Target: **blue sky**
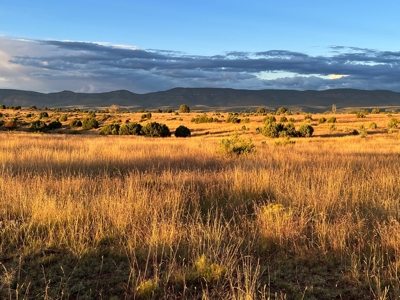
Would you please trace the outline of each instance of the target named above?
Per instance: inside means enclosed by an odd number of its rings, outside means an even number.
[[[0,1],[0,88],[10,88],[48,92],[67,90],[86,92],[101,92],[120,89],[143,93],[169,89],[175,87],[221,87],[251,89],[314,89],[319,90],[335,88],[384,89],[400,91],[400,22],[397,16],[400,6],[396,1],[269,1],[227,1],[223,0],[205,1],[87,1],[17,1]]]

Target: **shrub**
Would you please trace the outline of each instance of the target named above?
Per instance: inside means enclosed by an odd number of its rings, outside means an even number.
[[[117,124],[113,123],[114,124],[108,124],[102,127],[99,133],[101,135],[117,135],[119,134],[120,126],[121,125]]]
[[[82,126],[82,122],[78,119],[74,118],[76,119],[74,119],[70,122],[69,127],[72,128],[80,127]]]
[[[29,110],[35,110],[38,108],[34,105],[30,105],[32,106],[29,106]]]
[[[145,136],[152,137],[167,137],[171,136],[170,130],[169,129],[165,124],[161,124],[156,122],[151,122],[142,127],[142,131]]]
[[[399,120],[395,118],[392,118],[389,122],[387,126],[389,130],[390,129],[394,129],[398,127],[397,126],[399,122]]]
[[[142,133],[142,125],[138,123],[130,123],[122,125],[119,129],[119,134],[122,135],[141,135]]]
[[[291,117],[290,119],[289,117],[289,122],[294,123],[295,123],[296,119],[295,121],[295,118]]]
[[[68,118],[67,114],[64,114],[60,116],[59,121],[64,122],[68,120]]]
[[[256,112],[258,113],[256,114],[262,114],[266,113],[266,112],[265,108],[261,107],[259,107]]]
[[[237,134],[233,136],[230,136],[232,137],[226,139],[222,139],[220,142],[220,152],[224,154],[230,155],[234,154],[239,155],[252,153],[255,149],[255,147],[252,141],[250,140],[247,141],[241,138]]]
[[[380,109],[379,108],[376,108],[372,109],[371,113],[374,114],[379,114],[380,113]]]
[[[50,117],[49,116],[47,112],[45,111],[41,112],[40,111],[39,118],[39,119],[46,118]]]
[[[179,109],[179,112],[182,113],[189,113],[190,111],[190,109],[188,105],[186,104],[182,104]]]
[[[190,129],[182,125],[177,128],[176,128],[175,132],[175,136],[178,137],[189,137],[191,136],[191,132]]]
[[[299,129],[298,132],[300,136],[305,137],[311,137],[314,131],[314,128],[310,125],[306,124],[302,124]]]
[[[365,118],[366,116],[367,114],[368,116],[368,112],[367,110],[363,110],[356,113],[356,115],[357,118]]]
[[[280,119],[280,123],[281,121],[283,123],[288,121],[287,117],[286,116],[282,116]]]
[[[369,128],[372,129],[377,129],[377,124],[375,122],[371,122],[369,125]]]
[[[37,121],[33,121],[30,126],[31,130],[37,132],[43,132],[47,131],[48,128],[45,122],[40,120],[35,120]]]
[[[83,120],[82,125],[83,129],[89,130],[94,128],[98,128],[98,121],[94,118],[88,117]]]
[[[148,120],[152,118],[152,114],[149,112],[146,113],[141,116],[142,121],[143,120],[149,119]]]
[[[231,113],[229,113],[228,118],[226,120],[227,123],[240,123],[241,119],[237,117],[237,114]]]
[[[268,116],[264,118],[263,121],[266,125],[267,124],[276,122],[276,118],[273,116]]]
[[[337,119],[336,121],[336,117],[332,116],[327,120],[327,123],[336,123]]]
[[[313,119],[312,118],[312,114],[309,113],[304,116],[304,120],[308,120],[312,121]]]
[[[51,130],[62,128],[62,123],[58,121],[52,121],[54,122],[50,122],[48,125],[48,129]]]
[[[285,107],[281,107],[277,110],[276,114],[278,115],[283,114],[287,112],[287,109]]]
[[[326,122],[328,120],[324,117],[322,117],[318,119],[318,123],[321,124]]]
[[[218,120],[217,118],[209,117],[205,114],[201,115],[195,117],[191,119],[191,122],[193,122],[197,124],[200,123],[210,123],[215,121],[219,121]]]

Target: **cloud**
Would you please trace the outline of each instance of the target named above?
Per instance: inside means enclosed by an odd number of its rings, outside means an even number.
[[[175,87],[218,87],[252,89],[272,88],[305,90],[310,89],[320,90],[334,88],[384,89],[400,91],[400,52],[384,51],[354,47],[332,46],[330,55],[313,56],[303,53],[286,50],[269,50],[258,52],[231,51],[211,56],[202,56],[161,49],[143,49],[133,46],[71,41],[18,40],[0,36],[0,79],[0,87],[37,90],[46,92],[64,90],[96,92],[124,89],[140,93],[169,89]],[[273,73],[273,79],[260,74]]]

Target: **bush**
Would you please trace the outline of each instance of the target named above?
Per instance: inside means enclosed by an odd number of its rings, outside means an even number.
[[[280,119],[280,123],[281,121],[283,123],[288,121],[287,117],[286,116],[282,116]]]
[[[119,129],[119,135],[141,135],[142,133],[142,125],[138,123],[127,123],[129,124],[122,125]]]
[[[372,129],[377,129],[377,124],[375,122],[371,122],[369,125],[369,128]]]
[[[312,121],[313,119],[312,118],[312,114],[309,113],[305,115],[304,118],[305,121],[308,120]]]
[[[222,139],[220,142],[220,153],[230,155],[234,154],[238,155],[247,154],[254,152],[255,148],[255,147],[252,141],[250,140],[247,141],[241,138],[236,134],[236,135],[226,139]]]
[[[74,128],[81,127],[82,126],[82,122],[78,119],[74,119],[70,122],[69,126],[70,128]]]
[[[336,123],[337,119],[336,121],[336,117],[332,117],[334,116],[330,117],[327,121],[327,123]]]
[[[226,120],[227,123],[240,123],[241,121],[241,119],[237,117],[237,114],[233,113],[229,113],[228,118]]]
[[[62,123],[58,121],[54,121],[48,124],[48,129],[51,130],[62,128]]]
[[[46,118],[50,117],[49,116],[47,112],[45,111],[41,112],[40,111],[39,118],[39,119]]]
[[[209,123],[218,121],[218,119],[217,118],[209,117],[205,114],[202,115],[198,116],[197,116],[191,119],[191,122],[193,122],[197,124],[200,123]]]
[[[260,130],[259,128],[260,133],[268,137],[274,138],[281,137],[294,137],[298,136],[298,134],[293,123],[289,123],[285,125],[281,123],[277,123],[274,122],[270,123],[266,123],[265,127]]]
[[[299,136],[306,137],[311,137],[314,131],[314,128],[310,125],[306,124],[302,124],[298,130]]]
[[[376,108],[372,109],[371,113],[374,114],[379,114],[380,113],[380,109],[379,108]]]
[[[191,132],[190,129],[182,125],[177,128],[176,128],[175,132],[175,136],[178,137],[189,137],[191,136]]]
[[[167,137],[171,136],[170,130],[169,129],[165,124],[161,124],[156,122],[150,122],[152,123],[147,123],[144,127],[143,125],[142,131],[145,136],[152,137]]]
[[[357,118],[365,118],[366,116],[367,114],[368,116],[368,112],[367,110],[363,110],[356,113],[356,115]]]
[[[35,120],[37,121],[33,121],[30,126],[31,130],[37,132],[43,132],[47,131],[48,128],[45,122],[40,120]]]
[[[101,128],[100,132],[98,133],[101,135],[117,135],[119,134],[120,126],[121,125],[117,124],[113,123],[114,124],[108,124]]]
[[[266,113],[266,112],[265,108],[261,107],[259,107],[256,112],[258,113],[256,114],[262,114]]]
[[[67,114],[64,114],[60,116],[59,121],[64,122],[68,120],[68,118]]]
[[[322,117],[318,119],[318,123],[321,124],[326,122],[328,120],[324,117]]]
[[[266,125],[267,124],[276,122],[276,118],[273,116],[268,116],[264,118],[263,121]]]
[[[94,128],[98,128],[98,121],[94,118],[88,117],[90,118],[85,118],[82,123],[83,130],[84,129],[89,130]]]
[[[146,113],[141,116],[142,121],[143,120],[149,119],[148,120],[152,118],[152,114],[149,112]]]
[[[395,118],[392,118],[389,122],[387,126],[389,130],[390,129],[394,129],[398,127],[397,126],[399,122],[399,120]]]
[[[186,104],[182,104],[179,109],[179,112],[182,113],[189,113],[190,111],[190,109],[188,105]]]
[[[278,115],[283,114],[287,112],[287,109],[285,107],[281,107],[277,110],[276,114]]]

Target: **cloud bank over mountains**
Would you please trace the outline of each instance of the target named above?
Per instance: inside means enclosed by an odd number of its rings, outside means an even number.
[[[8,88],[50,92],[64,90],[87,92],[102,92],[123,89],[138,93],[143,93],[170,89],[176,87],[217,87],[243,89],[274,89],[321,90],[337,88],[382,89],[400,91],[400,52],[382,51],[355,47],[333,46],[329,49],[329,55],[311,56],[307,54],[285,50],[271,50],[260,52],[248,52],[232,51],[212,56],[203,56],[158,49],[140,49],[132,46],[112,45],[105,43],[46,40],[25,40],[0,37],[0,88]]]

